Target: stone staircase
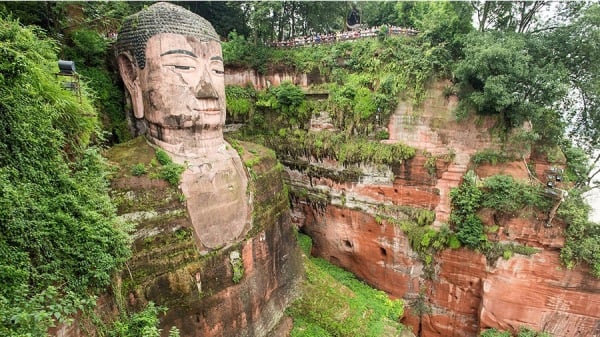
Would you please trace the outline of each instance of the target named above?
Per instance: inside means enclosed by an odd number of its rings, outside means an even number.
[[[438,188],[440,195],[440,202],[436,208],[434,209],[436,213],[436,219],[433,225],[434,227],[439,228],[442,223],[447,223],[450,215],[451,207],[449,194],[452,188],[458,187],[461,182],[463,176],[467,171],[468,164],[470,156],[466,153],[458,153],[454,161],[442,175],[442,177],[437,181],[436,188]]]

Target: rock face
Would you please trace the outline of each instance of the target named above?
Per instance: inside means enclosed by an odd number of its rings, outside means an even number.
[[[421,108],[415,110],[409,102],[400,104],[389,124],[390,142],[400,141],[425,151],[395,167],[370,167],[365,164],[355,168],[363,173],[358,179],[342,181],[326,178],[349,168],[331,161],[303,158],[308,164],[319,169],[303,170],[292,164],[288,170],[293,194],[293,221],[314,240],[313,253],[349,270],[370,284],[389,293],[392,297],[402,297],[409,303],[404,321],[419,336],[460,337],[477,336],[482,329],[493,328],[515,331],[522,326],[548,332],[557,337],[584,336],[600,336],[600,280],[594,279],[584,265],[569,271],[562,267],[559,259],[560,249],[564,244],[564,231],[566,224],[555,221],[552,227],[545,227],[547,214],[527,213],[500,216],[487,209],[479,214],[486,224],[500,229],[488,236],[491,241],[512,242],[536,248],[540,251],[530,257],[516,254],[509,259],[490,260],[480,253],[463,248],[443,250],[434,257],[434,263],[429,267],[411,247],[410,238],[392,218],[403,221],[425,211],[435,211],[434,227],[440,227],[448,218],[450,211],[449,191],[460,184],[463,175],[471,166],[471,155],[484,149],[500,149],[503,145],[489,130],[496,122],[491,118],[482,118],[478,121],[457,122],[452,112],[456,100],[442,96],[445,83],[439,83],[431,89]],[[480,178],[504,173],[522,181],[530,179],[523,159],[498,165],[480,165],[476,171]],[[543,181],[544,173],[554,165],[539,159],[526,148],[514,144],[509,146],[513,154],[523,155],[532,169]],[[327,172],[319,177],[313,172]]]
[[[140,309],[149,301],[170,308],[160,320],[164,337],[172,326],[177,326],[182,336],[269,336],[270,331],[276,329],[286,307],[295,296],[295,288],[302,275],[301,261],[290,219],[287,195],[284,191],[281,178],[282,166],[277,164],[273,152],[255,145],[242,143],[243,153],[242,160],[246,161],[251,178],[248,188],[252,202],[252,227],[244,239],[228,247],[201,251],[197,244],[182,192],[161,179],[152,179],[154,151],[142,136],[128,143],[116,146],[108,152],[108,158],[120,168],[112,183],[114,199],[118,202],[118,212],[124,220],[136,224],[133,255],[116,286],[116,306]],[[133,164],[143,164],[152,170],[146,175],[132,176],[130,171]]]
[[[238,69],[229,67],[226,69],[225,84],[228,85],[245,86],[248,84],[252,84],[255,89],[260,90],[265,89],[271,86],[278,86],[285,81],[289,81],[297,85],[304,87],[315,83],[315,80],[307,74],[300,73],[290,70],[280,69],[280,71],[273,70],[266,73],[267,74],[262,74],[257,71],[244,68]]]

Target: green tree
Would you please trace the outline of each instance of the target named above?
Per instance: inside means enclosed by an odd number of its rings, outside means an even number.
[[[340,1],[298,1],[299,7],[297,11],[300,19],[297,22],[298,27],[294,30],[299,35],[307,36],[319,33],[324,34],[344,30],[345,18],[349,7],[348,2]]]
[[[567,91],[565,70],[561,65],[539,55],[540,49],[535,40],[520,34],[500,32],[490,32],[486,33],[474,32],[467,37],[465,44],[465,57],[455,65],[454,74],[460,88],[461,107],[463,114],[473,107],[479,114],[500,114],[507,129],[519,126],[525,121],[532,121],[534,129],[539,125],[544,125],[543,120],[549,116],[555,116],[558,108],[557,104]],[[559,133],[553,140],[556,145],[562,137]],[[548,130],[538,129],[541,135]]]
[[[252,37],[251,41],[255,44],[273,42],[278,38],[277,34],[278,30],[279,17],[281,16],[282,8],[282,3],[280,2],[264,1],[266,2],[253,2],[249,4],[248,18],[250,27],[252,32]]]
[[[412,5],[415,3],[409,2],[376,1],[371,1],[362,3],[362,20],[366,25],[371,26],[391,25],[408,27],[412,24],[408,22],[402,22],[398,15],[397,10],[398,6]],[[405,13],[402,9],[401,13]]]
[[[419,2],[414,5],[411,12],[411,21],[416,28],[420,31],[420,37],[434,46],[443,45],[453,59],[462,56],[463,41],[465,36],[474,29],[471,22],[472,9],[467,2],[459,2],[443,1],[441,2]]]
[[[227,37],[233,30],[244,36],[250,35],[250,28],[248,25],[248,11],[246,10],[249,4],[245,2],[235,1],[175,1],[174,3],[187,9],[207,19],[213,26],[218,34],[222,37]]]
[[[597,166],[600,161],[600,67],[597,61],[600,57],[600,4],[591,4],[593,5],[569,12],[572,21],[557,28],[540,34],[540,38],[544,43],[544,49],[552,51],[551,57],[554,63],[560,62],[567,70],[569,76],[565,82],[569,84],[570,94],[562,100],[562,109],[565,113],[566,119],[570,122],[569,137],[575,144],[583,149],[592,160],[592,165],[588,166],[585,178],[580,180],[580,186],[590,185],[596,187],[600,186],[600,181],[596,178],[600,172]]]
[[[483,32],[487,30],[492,30],[511,31],[519,33],[524,33],[541,24],[541,13],[545,10],[549,8],[551,2],[547,1],[487,1],[471,1],[477,17],[479,31]]]

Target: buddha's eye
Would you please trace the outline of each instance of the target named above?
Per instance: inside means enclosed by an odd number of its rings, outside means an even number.
[[[165,64],[166,67],[174,72],[179,73],[189,73],[195,71],[196,67],[191,65],[177,64]]]
[[[218,75],[223,75],[224,73],[224,67],[222,62],[217,61],[213,61],[210,65],[210,68],[212,72]]]

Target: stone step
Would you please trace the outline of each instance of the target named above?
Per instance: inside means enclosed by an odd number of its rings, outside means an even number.
[[[440,180],[453,181],[460,181],[462,178],[464,174],[464,172],[444,172]]]
[[[455,165],[453,164],[449,166],[446,172],[461,172],[466,173],[467,169],[467,166],[461,165]]]

